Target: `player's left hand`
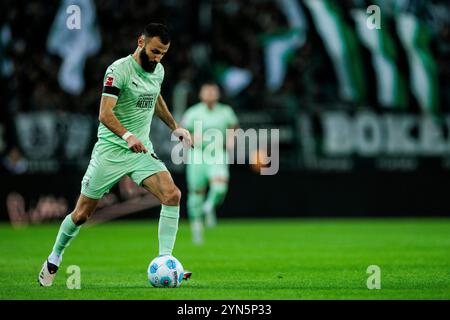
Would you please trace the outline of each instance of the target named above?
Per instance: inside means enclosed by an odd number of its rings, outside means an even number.
[[[191,147],[192,149],[193,145],[191,135],[189,131],[183,128],[180,127],[176,129],[171,133],[176,137],[183,143],[184,147]]]

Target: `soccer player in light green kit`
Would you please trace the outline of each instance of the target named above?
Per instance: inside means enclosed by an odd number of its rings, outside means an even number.
[[[169,111],[165,102],[160,93],[161,87],[164,77],[164,68],[160,62],[170,47],[170,36],[165,25],[152,23],[146,26],[143,33],[139,36],[135,53],[111,63],[105,74],[99,115],[98,140],[93,149],[90,162],[81,184],[81,194],[74,209],[62,222],[51,253],[43,265],[38,280],[41,286],[51,286],[62,259],[63,252],[80,230],[81,226],[92,214],[103,195],[125,175],[130,176],[136,183],[155,195],[162,203],[158,228],[159,255],[171,255],[174,245],[178,228],[180,192],[163,162],[155,155],[149,135],[151,122],[155,113],[187,147],[192,144],[190,134],[187,130],[179,127]],[[189,272],[185,277],[191,276]]]
[[[227,139],[227,129],[233,129],[238,128],[238,119],[233,109],[229,106],[218,102],[220,95],[219,87],[214,83],[206,83],[201,87],[199,95],[201,102],[190,107],[183,116],[182,125],[193,134],[194,148],[189,150],[189,158],[186,169],[186,173],[188,189],[187,207],[191,228],[192,241],[196,244],[201,244],[203,241],[203,217],[207,226],[212,227],[216,225],[216,209],[223,201],[226,195],[228,189],[229,171],[227,159],[228,157],[227,149],[233,148],[234,136],[230,134],[232,131],[228,130],[230,139]],[[203,132],[209,129],[214,129],[219,130],[226,143],[215,150],[220,156],[213,154],[215,162],[206,160],[210,153],[205,152],[208,145],[203,139],[200,133],[193,130],[200,124]],[[205,193],[209,187],[208,194]]]

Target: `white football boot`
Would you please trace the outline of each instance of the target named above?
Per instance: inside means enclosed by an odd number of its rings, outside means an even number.
[[[57,272],[58,268],[59,267],[51,263],[46,260],[43,265],[40,272],[38,277],[38,281],[41,286],[47,287],[51,286],[53,282]]]

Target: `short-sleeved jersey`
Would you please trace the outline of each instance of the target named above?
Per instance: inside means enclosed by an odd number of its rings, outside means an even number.
[[[203,131],[212,128],[220,130],[223,136],[225,140],[226,134],[226,129],[233,127],[238,125],[238,119],[235,113],[231,107],[225,104],[217,103],[211,111],[205,103],[200,102],[188,108],[183,116],[182,123],[183,127],[194,133],[195,121],[201,121]]]
[[[117,98],[116,106],[113,109],[114,114],[123,126],[132,133],[148,148],[153,149],[150,139],[150,127],[154,112],[157,99],[160,93],[161,87],[164,77],[164,69],[161,63],[158,63],[153,73],[147,72],[138,64],[132,55],[117,60],[109,66],[105,74],[103,86],[103,96],[108,96]],[[98,138],[118,145],[128,149],[126,142],[100,123],[98,129]]]

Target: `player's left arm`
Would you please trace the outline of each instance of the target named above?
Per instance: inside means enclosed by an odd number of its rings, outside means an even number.
[[[160,94],[157,99],[155,109],[155,113],[171,130],[174,135],[181,141],[187,144],[190,148],[192,145],[192,140],[189,131],[179,126],[173,117],[169,110],[165,101]]]

